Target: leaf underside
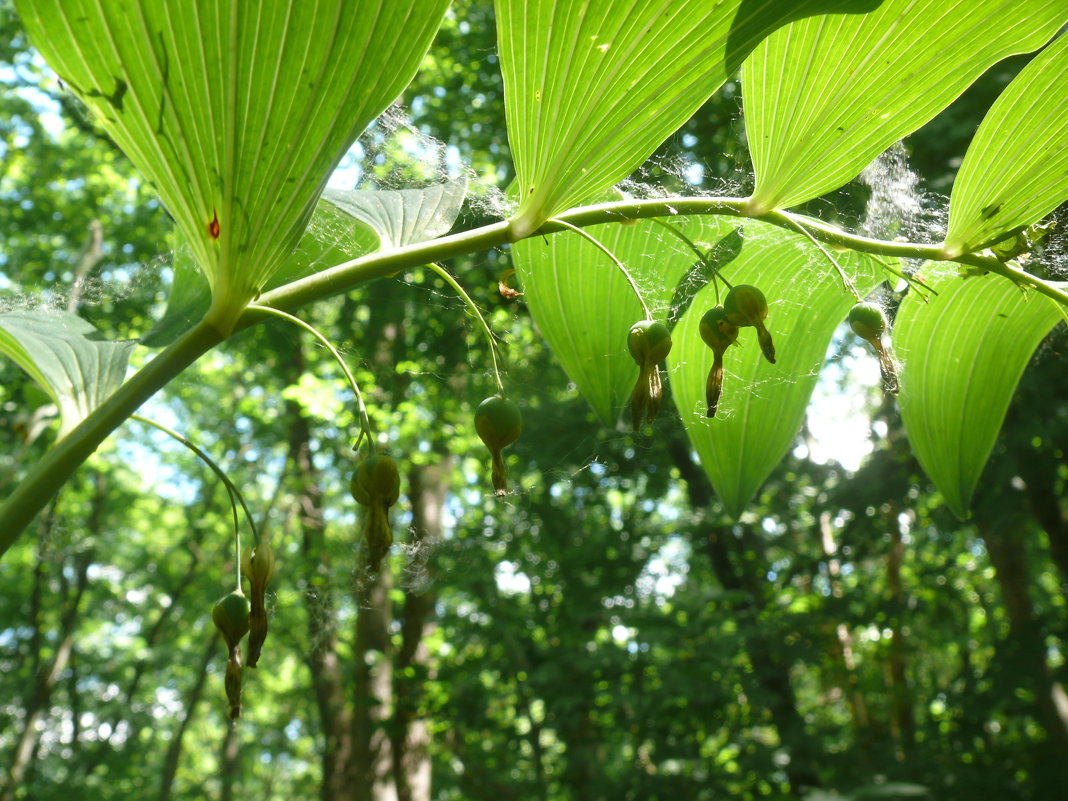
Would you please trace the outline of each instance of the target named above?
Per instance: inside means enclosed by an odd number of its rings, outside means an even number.
[[[692,444],[728,513],[737,518],[794,440],[833,333],[854,301],[836,273],[806,238],[764,223],[711,217],[689,217],[670,220],[703,251],[717,254],[723,274],[732,283],[754,283],[766,293],[772,310],[766,322],[776,341],[778,360],[774,366],[763,360],[752,328],[742,329],[741,347],[729,349],[719,416],[709,421],[705,416],[704,387],[713,356],[698,334],[698,322],[707,309],[716,304],[716,288],[693,267],[697,256],[682,240],[651,220],[628,226],[613,224],[587,229],[627,265],[657,319],[668,320],[671,308],[685,309],[672,333],[673,346],[667,361],[671,391]],[[627,349],[627,332],[632,324],[644,316],[625,279],[602,252],[575,233],[564,232],[515,244],[513,254],[530,312],[557,359],[605,423],[614,425],[639,372]],[[880,270],[873,258],[851,253],[838,258],[864,294],[881,282]]]
[[[156,189],[217,296],[234,296],[238,304],[253,297],[299,242],[328,177],[358,134],[408,86],[442,19],[449,0],[319,0],[315,2],[218,0],[183,3],[119,0],[18,0],[17,8],[36,48]]]
[[[761,289],[769,302],[769,314],[765,323],[774,340],[777,356],[775,365],[764,360],[753,328],[741,328],[738,347],[730,347],[724,357],[724,385],[716,417],[707,419],[704,389],[714,355],[699,337],[699,320],[716,302],[714,287],[708,286],[699,292],[675,328],[673,348],[668,360],[673,398],[693,446],[728,515],[737,519],[795,440],[834,333],[855,301],[832,266],[806,238],[756,221],[748,221],[743,230],[745,244],[723,272],[733,284],[752,284]],[[838,254],[836,258],[864,296],[883,281],[881,266],[873,259],[861,253]],[[720,221],[701,220],[706,229],[704,240],[720,237],[729,229]]]
[[[466,179],[443,183],[420,189],[388,190],[345,190],[327,189],[322,196],[324,200],[372,230],[379,237],[379,250],[387,250],[438,237],[448,233],[460,212],[466,193]]]
[[[300,243],[267,282],[264,289],[268,290],[377,250],[389,249],[436,237],[448,232],[458,215],[466,193],[466,181],[458,181],[411,190],[326,190]],[[176,252],[173,282],[165,314],[141,341],[148,347],[166,346],[203,317],[211,303],[210,287],[204,275],[196,268],[188,248],[179,247]]]
[[[895,348],[903,364],[900,409],[911,447],[924,470],[940,490],[950,508],[961,519],[968,517],[970,500],[993,447],[1015,389],[1034,350],[1062,316],[1058,306],[1044,297],[1024,294],[1011,283],[991,275],[967,278],[948,275],[927,280],[938,295],[931,295],[926,304],[912,292],[902,301],[894,331]]]
[[[886,148],[932,119],[991,65],[1010,55],[1035,50],[1055,35],[1067,17],[1063,5],[1043,0],[948,0],[936,3],[918,3],[914,0],[887,0],[868,15],[834,15],[797,20],[773,33],[757,47],[742,68],[746,128],[756,176],[752,205],[764,209],[791,207],[820,196],[847,183]],[[1055,102],[1063,104],[1065,94],[1062,89]]]
[[[802,0],[790,4],[775,0],[587,0],[496,0],[498,43],[504,84],[509,142],[518,178],[520,206],[513,223],[522,234],[535,229],[548,217],[603,191],[633,172],[667,137],[685,123],[736,70],[757,43],[778,26],[808,14],[871,11],[879,0]]]
[[[998,98],[982,122],[966,153],[952,190],[945,249],[954,253],[972,252],[993,243],[1016,229],[1036,223],[1068,199],[1068,36],[1062,35],[1027,66]]]
[[[34,379],[56,404],[60,413],[60,438],[69,432],[122,384],[131,354],[137,343],[133,341],[108,341],[89,323],[73,314],[41,308],[0,313],[0,354],[8,356]]]

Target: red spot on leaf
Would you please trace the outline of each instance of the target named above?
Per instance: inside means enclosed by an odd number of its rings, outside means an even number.
[[[220,235],[220,225],[218,219],[217,212],[213,209],[214,216],[207,226],[209,235],[214,239],[218,239]]]

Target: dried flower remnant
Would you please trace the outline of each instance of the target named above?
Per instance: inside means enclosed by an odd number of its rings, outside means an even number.
[[[242,571],[248,577],[250,584],[250,602],[251,606],[249,628],[249,639],[247,653],[247,662],[249,667],[256,668],[268,630],[268,622],[265,604],[265,594],[267,585],[274,573],[275,565],[274,551],[268,542],[264,541],[250,549],[245,549],[242,560]]]

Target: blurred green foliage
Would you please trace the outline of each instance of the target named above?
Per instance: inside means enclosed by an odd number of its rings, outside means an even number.
[[[64,490],[47,519],[0,562],[0,798],[357,798],[366,776],[331,786],[331,770],[351,777],[358,761],[338,745],[376,744],[374,799],[577,799],[974,798],[1051,799],[1061,791],[1068,723],[1057,718],[1054,698],[1066,678],[1068,372],[1063,325],[1041,349],[1022,383],[984,481],[975,522],[957,523],[910,457],[894,406],[847,378],[842,390],[864,393],[872,415],[872,452],[855,471],[813,459],[807,430],[739,525],[728,523],[670,413],[643,435],[601,427],[548,353],[521,304],[496,292],[509,259],[506,249],[448,264],[485,309],[507,357],[509,395],[524,406],[524,435],[507,457],[516,492],[500,501],[489,490],[487,458],[473,430],[473,409],[494,388],[485,343],[449,287],[428,271],[413,270],[304,311],[339,346],[365,389],[381,442],[407,472],[390,565],[378,578],[361,573],[356,509],[346,491],[358,418],[332,359],[295,329],[273,322],[245,332],[207,357],[143,410],[207,449],[241,487],[279,555],[268,597],[271,631],[259,669],[246,671],[244,717],[229,730],[221,679],[226,657],[209,621],[211,605],[231,585],[232,532],[225,492],[193,455],[145,426],[128,422]],[[159,314],[169,275],[167,216],[113,146],[99,135],[27,46],[7,1],[0,4],[0,304],[66,303],[93,220],[103,234],[78,310],[110,336],[139,336]],[[490,3],[456,3],[405,102],[415,130],[443,142],[480,177],[503,188],[511,179]],[[657,156],[640,180],[712,187],[749,181],[736,83],[729,83]],[[1009,61],[906,143],[928,189],[944,192],[977,118],[1017,63]],[[0,363],[0,489],[51,440],[40,399],[10,363]],[[385,184],[437,174],[386,132],[371,130],[365,175]],[[866,191],[854,185],[835,197],[834,214],[856,220]],[[847,368],[865,357],[846,334],[831,359]],[[381,755],[401,742],[414,762],[394,767]],[[410,764],[430,773],[430,784],[412,790]],[[384,614],[382,640],[359,628]],[[489,212],[476,204],[460,222],[470,225]],[[370,708],[375,722],[368,731],[356,724]],[[375,610],[362,603],[382,587]]]

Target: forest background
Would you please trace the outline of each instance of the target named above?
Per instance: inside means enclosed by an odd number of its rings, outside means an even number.
[[[429,271],[412,270],[306,311],[353,365],[390,452],[403,458],[404,487],[389,564],[375,575],[360,568],[358,512],[350,497],[352,401],[328,354],[293,329],[271,323],[246,331],[202,361],[144,411],[195,440],[239,483],[279,556],[269,599],[272,629],[260,668],[246,672],[244,716],[231,727],[222,690],[224,649],[209,619],[232,563],[231,523],[224,488],[194,456],[148,427],[130,421],[67,486],[32,537],[23,538],[0,563],[0,799],[125,798],[524,799],[810,798],[1053,799],[1061,792],[1068,745],[1065,644],[1068,633],[1068,467],[1068,336],[1062,323],[1039,348],[1018,389],[968,522],[956,520],[910,455],[895,404],[880,393],[872,358],[843,325],[796,445],[739,522],[731,523],[694,460],[678,417],[667,413],[641,434],[603,427],[551,357],[521,301],[497,291],[510,259],[504,249],[451,263],[501,336],[511,396],[523,404],[525,434],[510,452],[513,492],[500,500],[489,490],[487,458],[472,426],[473,407],[493,390],[488,350],[460,300]],[[172,266],[171,225],[153,193],[30,49],[8,0],[0,8],[0,308],[42,303],[78,311],[110,338],[141,337],[161,314]],[[490,220],[495,194],[511,180],[491,3],[455,2],[401,108],[372,126],[334,179],[336,186],[397,188],[467,174],[474,184],[460,224]],[[1029,57],[1002,61],[937,118],[883,157],[858,181],[805,209],[853,229],[920,234],[944,224],[945,192],[982,114]],[[654,183],[678,189],[751,186],[737,82],[729,82],[653,159],[627,189]],[[0,493],[54,438],[48,401],[10,361],[0,361]]]

